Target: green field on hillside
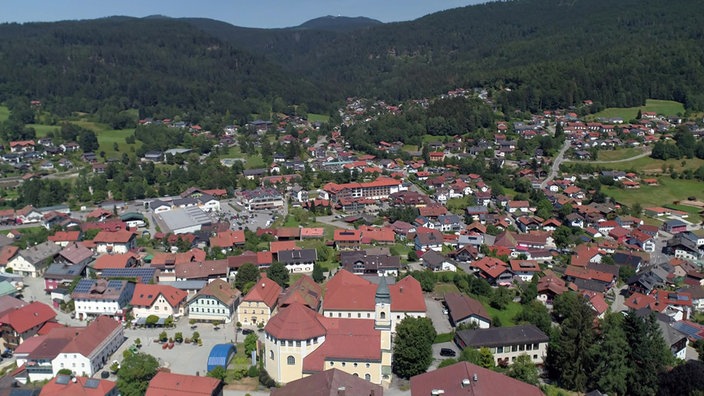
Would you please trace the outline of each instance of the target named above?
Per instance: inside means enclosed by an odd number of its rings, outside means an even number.
[[[322,114],[308,113],[307,116],[308,121],[312,123],[315,122],[319,122],[324,123],[328,122],[328,121],[330,117],[327,115]]]
[[[696,180],[690,180],[672,179],[668,177],[659,177],[659,186],[649,186],[643,185],[638,189],[621,189],[614,187],[603,188],[602,191],[613,198],[618,202],[630,206],[638,202],[642,207],[655,206],[660,206],[682,200],[686,199],[691,196],[695,196],[699,199],[704,199],[703,183]]]
[[[100,146],[98,151],[104,151],[106,154],[106,158],[121,156],[123,152],[131,153],[133,149],[135,150],[143,144],[138,140],[134,145],[127,144],[124,139],[134,134],[134,129],[115,130],[111,129],[105,124],[89,121],[72,121],[72,123],[95,132]],[[118,146],[117,152],[114,148],[116,142]]]
[[[644,157],[629,161],[605,164],[594,163],[594,165],[599,166],[605,169],[609,169],[629,171],[634,171],[644,175],[653,174],[659,174],[663,173],[663,168],[667,171],[671,166],[673,170],[680,172],[686,169],[690,169],[695,170],[704,164],[704,160],[696,158],[690,159],[683,159],[677,160],[673,159],[664,161],[662,160],[658,160],[648,157]]]
[[[9,109],[5,106],[0,106],[0,122],[6,121],[9,117],[10,113]]]
[[[53,125],[33,124],[28,124],[25,126],[32,128],[36,131],[36,138],[40,138],[48,136],[50,132],[56,132],[60,131],[60,127],[58,126]]]
[[[597,161],[610,161],[621,160],[633,157],[643,153],[645,151],[641,148],[622,148],[624,149],[608,150],[602,150],[598,151]]]
[[[608,108],[600,112],[594,114],[588,117],[589,119],[604,118],[614,118],[619,117],[626,121],[636,118],[638,111],[645,112],[655,112],[660,115],[664,115],[668,116],[672,115],[683,114],[685,111],[683,104],[678,102],[665,100],[648,99],[645,106],[626,108]]]

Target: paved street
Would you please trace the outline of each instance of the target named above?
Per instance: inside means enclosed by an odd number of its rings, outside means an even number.
[[[451,332],[452,328],[449,321],[448,316],[443,313],[444,307],[441,301],[437,301],[430,297],[426,296],[425,299],[427,310],[427,315],[431,320],[438,334]]]

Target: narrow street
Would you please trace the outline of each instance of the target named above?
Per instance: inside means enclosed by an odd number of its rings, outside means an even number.
[[[553,161],[551,169],[549,174],[547,178],[540,184],[540,188],[544,189],[548,182],[552,181],[556,177],[559,170],[559,167],[564,160],[564,155],[571,145],[571,140],[566,139],[561,149],[558,154]]]

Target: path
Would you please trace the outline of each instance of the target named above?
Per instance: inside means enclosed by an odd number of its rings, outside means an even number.
[[[593,161],[578,161],[567,159],[563,161],[565,162],[574,162],[578,163],[581,162],[593,164],[607,164],[616,163],[627,162],[641,158],[645,157],[650,156],[652,151],[650,150],[649,150],[635,156],[623,159],[616,160],[600,161],[599,160]]]
[[[544,189],[548,182],[552,181],[556,177],[559,170],[559,167],[564,160],[564,155],[571,145],[571,140],[566,139],[563,145],[558,154],[553,161],[550,172],[548,176],[540,185],[541,190]]]

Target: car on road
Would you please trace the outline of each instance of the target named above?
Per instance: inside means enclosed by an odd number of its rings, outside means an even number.
[[[456,352],[452,349],[448,348],[441,348],[440,353],[441,356],[448,357],[454,357],[456,356]]]
[[[251,334],[255,332],[254,331],[250,329],[242,329],[242,334],[245,335]]]

